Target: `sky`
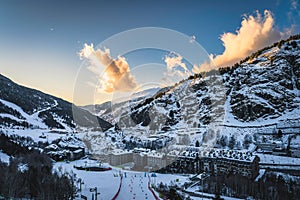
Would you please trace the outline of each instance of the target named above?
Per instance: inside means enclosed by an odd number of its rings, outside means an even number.
[[[219,1],[215,0],[209,1],[168,1],[164,0],[120,1],[92,1],[60,0],[44,1],[0,0],[0,73],[18,83],[33,88],[37,89],[80,105],[103,102],[111,99],[114,93],[128,90],[127,86],[139,88],[151,82],[151,76],[155,84],[149,86],[159,85],[158,80],[175,75],[179,77],[207,69],[213,68],[211,63],[186,63],[183,57],[179,54],[158,50],[149,50],[130,52],[125,55],[114,55],[114,49],[98,49],[97,45],[118,33],[136,28],[147,27],[159,27],[177,31],[190,37],[203,47],[217,66],[227,66],[240,59],[257,49],[277,40],[299,33],[300,27],[300,2],[296,0],[259,0],[243,1],[237,0]],[[90,93],[100,93],[92,98],[84,98],[88,95],[83,92],[74,97],[74,93],[81,68],[86,66],[89,72],[92,64],[91,55],[102,65],[106,64],[107,70],[104,78],[97,74],[96,81],[101,87],[87,81],[80,84],[86,84],[84,88],[93,87]],[[120,70],[121,65],[123,72],[117,74],[115,69]],[[91,52],[89,54],[85,52],[89,47]],[[106,56],[105,61],[102,56]]]

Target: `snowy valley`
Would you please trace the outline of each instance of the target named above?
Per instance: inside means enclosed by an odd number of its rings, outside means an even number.
[[[193,75],[168,88],[155,88],[135,94],[134,98],[117,103],[109,102],[99,105],[91,105],[80,107],[59,98],[17,84],[0,74],[0,159],[4,168],[10,163],[18,163],[18,173],[29,171],[30,165],[20,158],[22,154],[39,152],[50,157],[53,164],[49,169],[63,175],[66,171],[73,181],[71,198],[82,199],[126,199],[154,199],[177,198],[182,199],[219,198],[230,199],[239,198],[262,199],[282,196],[286,193],[297,200],[300,189],[300,37],[297,35],[256,52],[233,66]],[[89,167],[97,170],[80,170],[80,168]],[[277,190],[281,187],[282,191]]]

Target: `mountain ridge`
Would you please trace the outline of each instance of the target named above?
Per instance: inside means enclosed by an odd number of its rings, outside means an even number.
[[[88,112],[67,101],[35,89],[32,89],[18,84],[1,74],[0,75],[0,83],[1,87],[0,92],[0,111],[1,125],[7,126],[14,125],[26,127],[45,128],[73,129],[77,126],[80,126],[90,128],[100,128],[104,131],[112,127],[112,125],[99,117],[95,116]],[[36,124],[34,125],[30,123],[34,121],[41,122],[40,126]],[[23,110],[26,117],[22,116],[22,112]],[[41,125],[42,123],[46,126]]]

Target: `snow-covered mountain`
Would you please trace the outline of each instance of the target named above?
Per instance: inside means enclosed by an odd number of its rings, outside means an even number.
[[[300,37],[299,35],[260,50],[231,67],[222,68],[205,73],[196,74],[170,87],[137,93],[135,97],[123,102],[109,102],[99,105],[80,108],[58,98],[15,84],[4,76],[0,76],[0,126],[13,126],[47,128],[71,128],[76,126],[89,127],[95,127],[99,123],[102,129],[106,130],[116,123],[119,128],[123,130],[123,134],[117,134],[112,130],[99,138],[101,147],[105,136],[109,142],[114,141],[121,145],[124,138],[130,138],[134,136],[138,140],[145,136],[150,136],[144,134],[160,133],[164,131],[168,131],[167,135],[178,139],[178,143],[189,143],[196,144],[197,141],[205,142],[225,135],[229,137],[233,135],[239,140],[243,139],[245,135],[260,132],[270,132],[285,124],[283,127],[288,127],[290,123],[300,123],[300,68]],[[182,135],[188,133],[191,137],[185,142],[179,142],[187,139]],[[87,137],[86,140],[95,141],[97,140]]]
[[[124,98],[120,99],[115,99],[112,101],[105,102],[101,104],[90,105],[82,106],[83,109],[87,110],[93,114],[97,116],[101,116],[104,119],[112,123],[114,122],[114,113],[113,115],[114,108],[120,108],[129,103],[130,104],[134,104],[139,102],[147,98],[151,97],[161,90],[161,88],[157,87],[155,88],[151,88],[141,91],[134,93],[129,97]]]
[[[17,84],[0,74],[0,127],[17,127],[41,129],[53,128],[71,130],[77,127],[96,128],[100,128],[105,131],[111,127],[111,124],[97,116],[92,115],[91,113],[68,102],[59,98],[43,93],[37,90],[31,89]]]
[[[231,73],[224,74],[226,86],[230,89],[228,92],[228,104],[227,111],[231,111],[232,116],[237,120],[241,122],[262,122],[267,120],[275,122],[279,119],[292,118],[299,117],[299,109],[300,103],[299,94],[300,86],[300,40],[294,40],[282,44],[279,49],[278,45],[262,51],[256,57],[255,55],[240,66]],[[227,118],[226,121],[231,122]]]
[[[120,128],[143,129],[147,131],[156,130],[175,130],[182,129],[184,130],[215,125],[216,124],[227,127],[235,126],[238,127],[258,127],[281,123],[283,120],[294,119],[299,119],[300,107],[300,36],[298,35],[287,40],[278,42],[271,46],[258,51],[234,66],[199,74],[194,75],[188,78],[163,91],[155,93],[154,95],[136,103],[127,104],[120,109],[114,109],[119,111],[114,113]]]

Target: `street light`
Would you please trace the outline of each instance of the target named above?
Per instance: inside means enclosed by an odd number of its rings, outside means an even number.
[[[95,199],[96,200],[97,200],[97,198],[100,193],[97,192],[97,187],[93,188],[90,188],[90,192],[94,192],[95,194]],[[92,194],[92,198],[93,200],[94,198],[93,198],[94,194]]]
[[[80,193],[82,190],[82,186],[84,183],[84,182],[80,177],[77,181],[79,185],[79,189]]]

